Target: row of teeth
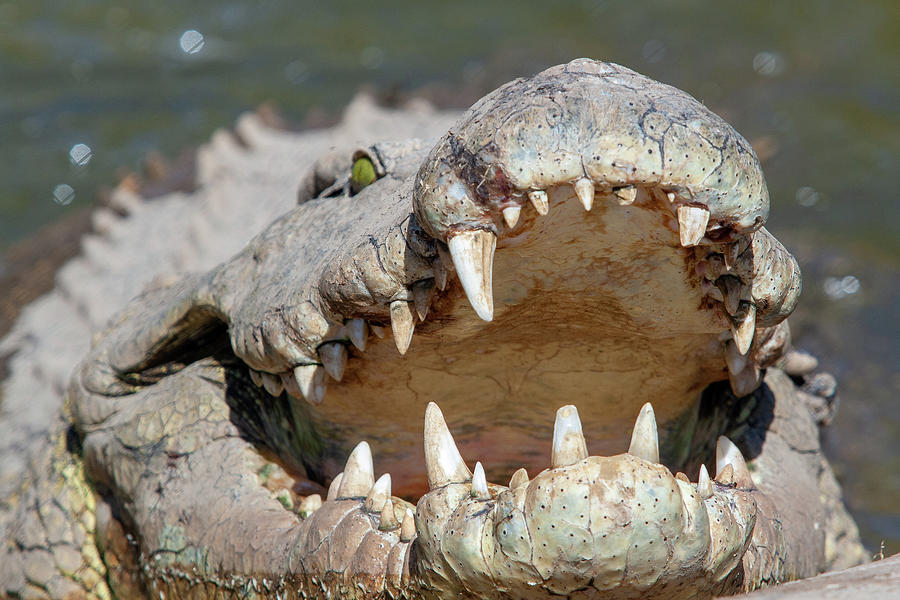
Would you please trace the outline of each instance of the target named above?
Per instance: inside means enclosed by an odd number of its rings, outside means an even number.
[[[391,476],[387,473],[375,480],[372,456],[369,444],[363,441],[356,446],[347,460],[344,471],[335,477],[328,489],[326,501],[333,500],[365,497],[365,509],[371,513],[379,515],[379,528],[383,530],[400,530],[401,541],[408,541],[416,535],[413,511],[407,508],[401,520],[396,517],[395,504],[404,501],[391,498]],[[482,462],[476,462],[474,470],[470,471],[459,451],[437,404],[430,402],[426,409],[424,431],[425,460],[428,482],[431,490],[454,483],[471,484],[471,496],[477,500],[489,500],[500,491],[499,486],[488,487]],[[577,408],[573,405],[566,405],[557,410],[554,428],[550,467],[557,468],[572,465],[589,457]],[[745,460],[737,446],[723,435],[717,440],[715,481],[722,486],[738,486],[747,490],[755,487]],[[648,402],[642,408],[636,420],[628,453],[636,457],[654,464],[659,464],[659,453],[657,425],[652,405]],[[701,465],[695,486],[700,497],[705,500],[713,495],[712,481],[705,465]],[[513,489],[526,485],[530,482],[526,469],[520,468],[511,477],[508,488]],[[314,494],[306,505],[313,510],[321,504],[321,498]],[[674,477],[690,484],[688,477],[679,472]]]
[[[478,316],[487,322],[493,320],[492,270],[497,238],[496,233],[479,229],[459,231],[448,240],[449,258],[445,252],[435,261],[434,278],[418,282],[411,287],[413,302],[394,300],[390,306],[391,327],[395,344],[400,354],[405,354],[412,340],[416,321],[424,321],[436,286],[442,290],[446,288],[448,275],[446,264],[452,264],[470,304]],[[285,391],[292,397],[304,399],[312,404],[319,404],[323,401],[327,385],[326,374],[337,381],[341,381],[348,357],[346,339],[362,352],[365,348],[368,330],[381,339],[385,334],[383,327],[368,324],[362,319],[349,319],[337,333],[336,340],[321,344],[318,349],[320,364],[297,365],[292,371],[279,374],[250,371],[253,382],[276,397]],[[717,276],[716,284],[707,282],[704,289],[708,296],[723,303],[730,317],[733,348],[724,352],[730,372],[736,377],[747,368],[747,355],[755,333],[756,305],[746,297],[749,289],[734,276]],[[703,207],[679,205],[677,211],[681,244],[686,247],[696,246],[704,237],[710,211]],[[591,209],[596,189],[589,178],[580,178],[573,185],[577,196],[587,212]],[[741,249],[739,241],[723,245],[721,257],[726,272],[731,270]],[[546,191],[536,190],[528,193],[528,198],[539,215],[548,215],[549,201]],[[637,187],[629,185],[612,189],[620,205],[632,205],[637,196]],[[508,227],[513,228],[518,222],[522,206],[506,206],[501,212]],[[666,194],[669,203],[675,206],[676,196],[670,192]],[[706,275],[719,272],[714,265],[705,271]]]

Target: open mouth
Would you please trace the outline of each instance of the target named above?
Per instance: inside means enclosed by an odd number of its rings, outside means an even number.
[[[314,198],[272,225],[230,262],[160,295],[143,326],[114,334],[94,352],[109,369],[86,368],[81,383],[90,395],[130,394],[148,388],[215,346],[227,329],[230,349],[256,387],[232,382],[229,393],[247,396],[260,393],[287,403],[291,431],[266,444],[323,490],[324,501],[305,522],[304,572],[375,572],[418,577],[434,589],[482,594],[491,589],[569,593],[576,589],[722,590],[751,542],[760,498],[741,453],[726,439],[719,440],[714,477],[703,468],[690,481],[669,471],[687,463],[701,393],[710,383],[728,378],[737,396],[750,394],[789,341],[783,322],[798,299],[801,278],[795,260],[763,227],[769,201],[759,164],[745,139],[686,94],[614,65],[579,60],[504,86],[480,101],[428,153],[425,145],[377,146],[361,153],[379,177],[354,193]],[[271,417],[259,417],[268,432],[282,427]],[[370,529],[352,529],[364,516]],[[336,545],[354,549],[337,558]]]

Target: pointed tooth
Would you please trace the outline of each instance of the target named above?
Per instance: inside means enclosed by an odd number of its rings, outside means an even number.
[[[730,485],[734,483],[734,473],[733,468],[731,464],[726,464],[723,469],[718,472],[715,478],[718,483],[725,485]]]
[[[297,366],[293,370],[293,374],[300,391],[308,403],[312,404],[320,404],[324,397],[324,385],[325,371],[322,366],[314,364]]]
[[[298,512],[308,518],[308,517],[322,506],[322,497],[318,494],[313,494],[306,497],[299,503]]]
[[[410,542],[416,535],[415,519],[412,510],[407,509],[404,515],[400,528],[400,540],[403,542]]]
[[[614,189],[614,193],[617,197],[619,204],[623,206],[633,204],[636,198],[637,190],[635,186],[631,185]]]
[[[480,230],[470,230],[460,232],[453,236],[448,243],[454,266],[467,297],[473,308],[480,318],[486,321],[491,321],[493,317],[492,276],[493,257],[496,245],[496,235],[490,231]]]
[[[380,512],[379,525],[379,530],[384,531],[396,530],[400,525],[396,518],[392,499],[386,499]]]
[[[733,340],[730,340],[725,343],[724,356],[729,373],[729,374],[736,375],[742,372],[746,367],[748,363],[748,357],[739,352],[735,343]]]
[[[397,348],[401,355],[405,354],[411,342],[413,335],[415,323],[415,318],[411,304],[404,300],[397,300],[392,302],[390,306],[391,326],[394,340]]]
[[[473,474],[471,492],[472,496],[477,499],[490,499],[490,494],[487,487],[486,479],[483,467],[479,460],[476,464]]]
[[[348,337],[353,345],[360,351],[364,351],[366,347],[367,337],[367,326],[365,320],[356,318],[347,321],[346,325]]]
[[[689,479],[685,473],[678,471],[675,476],[675,479],[682,481],[686,483],[690,483]]]
[[[383,339],[385,336],[385,331],[384,327],[374,325],[370,325],[369,327],[373,334],[380,339]]]
[[[429,402],[426,409],[424,431],[425,461],[429,488],[432,489],[452,483],[462,483],[470,480],[472,475],[462,458],[449,430],[439,407],[433,402]]]
[[[528,193],[529,199],[538,214],[544,216],[548,214],[549,210],[549,201],[546,191],[540,190],[535,190]]]
[[[671,192],[667,192],[666,195],[667,198],[670,203],[674,203],[676,199],[676,197],[675,193]]]
[[[326,496],[326,501],[333,500],[337,499],[340,487],[343,477],[343,472],[336,475],[329,486]]]
[[[701,464],[698,480],[697,489],[699,495],[704,500],[712,496],[713,492],[709,475],[707,470],[705,464]]]
[[[636,420],[632,435],[631,442],[628,453],[634,456],[638,457],[655,464],[659,463],[659,450],[657,425],[654,412],[651,403],[647,402],[643,406]]]
[[[326,373],[337,381],[341,381],[345,370],[348,358],[348,354],[346,346],[340,342],[328,342],[318,346],[318,355]]]
[[[587,212],[591,210],[594,198],[594,184],[589,178],[581,178],[575,182],[574,186],[576,194],[584,208]]]
[[[716,456],[717,472],[722,472],[726,466],[731,466],[733,470],[733,475],[734,481],[739,487],[751,489],[755,487],[749,470],[742,454],[736,445],[725,436],[720,436],[717,441]]]
[[[412,287],[415,308],[420,321],[424,321],[427,315],[432,297],[435,288],[435,284],[434,280],[429,278],[415,283]]]
[[[520,468],[514,472],[510,480],[509,485],[509,489],[514,489],[528,484],[529,480],[526,468]]]
[[[280,396],[283,390],[283,385],[279,376],[269,373],[263,372],[261,374],[263,386],[269,394],[275,397]]]
[[[314,394],[315,404],[321,404],[324,399],[327,389],[327,383],[323,375],[323,377],[315,382]]]
[[[709,211],[706,207],[688,206],[678,206],[677,212],[679,223],[679,232],[681,245],[685,247],[695,246],[702,240],[705,234],[709,218]]]
[[[701,279],[701,291],[710,298],[719,302],[724,303],[725,299],[720,289],[714,284],[705,279]]]
[[[727,270],[731,270],[737,262],[740,251],[740,245],[737,241],[732,243],[725,244],[723,248],[724,263]]]
[[[280,375],[284,390],[287,394],[293,398],[299,399],[303,399],[304,397],[297,383],[292,371]]]
[[[373,513],[381,511],[385,503],[391,496],[391,477],[389,473],[385,473],[377,480],[369,491],[366,499],[365,506],[366,510]]]
[[[724,299],[724,304],[727,311],[730,315],[734,316],[738,311],[744,286],[738,278],[729,275],[725,275],[716,279],[716,285],[722,292]]]
[[[263,387],[263,380],[261,374],[253,369],[249,369],[249,375],[253,383],[258,387]]]
[[[761,371],[757,364],[750,364],[746,365],[742,370],[736,373],[731,371],[731,365],[729,365],[729,381],[732,391],[736,397],[744,397],[753,393],[761,383]],[[726,348],[726,362],[728,362],[728,351]],[[733,353],[739,356],[735,347]],[[733,342],[728,343],[733,347]],[[741,358],[746,361],[746,356]]]
[[[502,210],[502,214],[505,224],[511,229],[515,227],[518,222],[520,215],[521,207],[517,206],[508,206]]]
[[[746,355],[749,350],[752,343],[755,332],[756,314],[756,308],[755,304],[748,302],[741,302],[739,312],[731,321],[732,336],[738,350],[742,355]]]
[[[374,484],[374,468],[370,448],[367,442],[362,441],[352,451],[347,461],[338,493],[338,498],[359,497],[366,497]]]
[[[448,278],[448,271],[442,259],[439,257],[432,262],[432,269],[436,286],[442,291],[446,289]]]
[[[567,405],[558,409],[555,419],[551,457],[551,468],[563,467],[574,464],[588,457],[585,439],[582,432],[582,428],[577,409],[574,405]]]

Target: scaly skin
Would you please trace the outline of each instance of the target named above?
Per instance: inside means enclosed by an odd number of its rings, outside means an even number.
[[[481,100],[436,144],[377,145],[354,155],[371,161],[377,181],[307,185],[300,206],[271,225],[231,260],[208,272],[150,288],[115,318],[79,368],[69,389],[73,422],[82,441],[85,472],[97,496],[97,540],[106,562],[108,587],[91,593],[205,598],[223,596],[470,597],[708,597],[816,573],[836,560],[826,538],[845,527],[821,480],[830,473],[818,454],[814,423],[778,370],[762,375],[790,344],[785,322],[799,295],[799,271],[791,255],[761,226],[769,208],[764,179],[750,147],[734,130],[687,95],[617,66],[581,60],[506,85]],[[714,480],[690,482],[661,465],[699,467],[724,433],[732,436],[751,461],[719,440]],[[461,456],[484,459],[491,480],[525,466],[506,486],[489,484],[480,465],[472,472]],[[740,399],[709,384],[727,377]],[[397,348],[375,338],[390,325]],[[375,477],[371,453],[392,477]],[[349,177],[350,159],[328,168]],[[2,580],[11,591],[24,584]]]

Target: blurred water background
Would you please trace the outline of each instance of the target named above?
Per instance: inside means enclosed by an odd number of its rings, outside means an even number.
[[[233,1],[149,2],[102,0],[0,1],[0,252],[49,223],[92,204],[101,185],[114,183],[118,169],[140,171],[143,157],[153,150],[172,157],[206,140],[214,128],[231,125],[239,113],[270,101],[299,123],[313,111],[335,117],[362,84],[395,98],[422,91],[446,104],[464,107],[500,83],[582,55],[613,61],[688,91],[731,122],[754,145],[764,164],[772,200],[770,228],[797,256],[804,271],[804,299],[792,320],[796,343],[818,355],[824,368],[839,377],[841,409],[824,438],[849,504],[873,553],[884,541],[887,553],[900,552],[900,300],[900,181],[900,5],[896,0],[763,2],[576,1],[497,3],[463,0],[450,3],[392,2]]]

